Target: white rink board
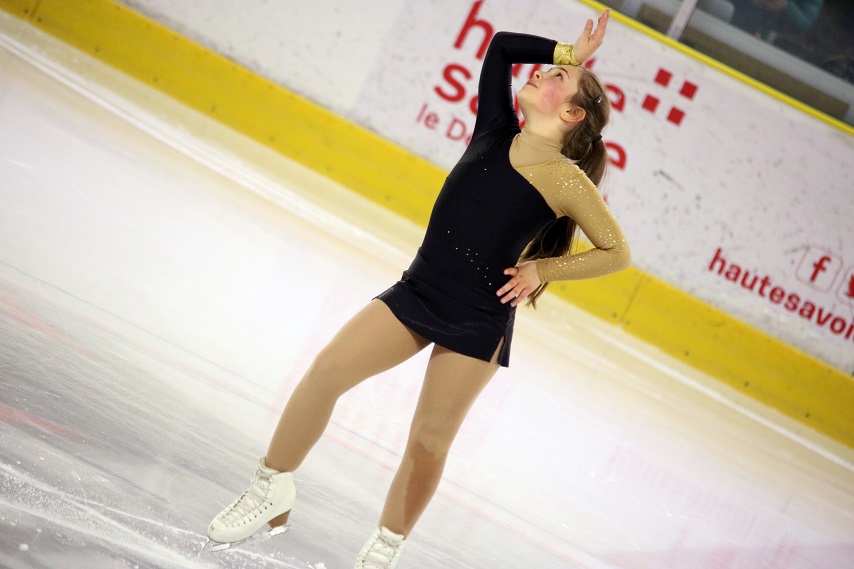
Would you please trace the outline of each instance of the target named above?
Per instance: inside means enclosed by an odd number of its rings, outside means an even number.
[[[605,136],[616,164],[603,190],[629,237],[636,266],[841,369],[854,372],[854,233],[851,228],[854,138],[810,116],[617,21],[611,22],[607,41],[592,65],[607,84],[615,112]],[[310,4],[251,2],[239,14],[223,0],[174,4],[158,0],[127,0],[127,4],[447,169],[460,155],[474,122],[470,107],[481,63],[477,56],[488,30],[509,29],[573,41],[585,18],[595,15],[589,7],[569,0],[487,0],[483,2],[453,0],[341,3],[322,0]],[[523,67],[518,85],[523,85],[533,66]]]

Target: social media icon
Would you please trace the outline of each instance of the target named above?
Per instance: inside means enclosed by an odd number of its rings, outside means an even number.
[[[849,268],[841,282],[839,287],[837,290],[837,299],[846,305],[854,307],[854,267]]]
[[[798,280],[821,292],[830,292],[842,267],[842,261],[840,257],[836,256],[824,249],[810,246],[806,250],[796,272]]]

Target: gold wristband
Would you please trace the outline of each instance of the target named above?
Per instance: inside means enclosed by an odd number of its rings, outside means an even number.
[[[555,47],[554,56],[554,65],[566,65],[579,66],[580,64],[577,59],[574,52],[574,44],[570,44],[558,42]]]

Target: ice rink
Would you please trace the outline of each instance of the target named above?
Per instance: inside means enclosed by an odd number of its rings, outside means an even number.
[[[7,568],[348,568],[375,525],[406,437],[428,352],[356,388],[341,400],[326,435],[297,474],[299,497],[286,535],[241,549],[214,554],[201,552],[209,520],[246,488],[291,389],[316,353],[348,317],[399,277],[420,242],[421,229],[18,22],[0,12],[0,566]],[[657,349],[552,298],[536,311],[519,311],[510,370],[501,370],[476,405],[457,440],[438,494],[412,536],[399,568],[514,569],[854,569],[854,451],[830,441],[661,354]]]

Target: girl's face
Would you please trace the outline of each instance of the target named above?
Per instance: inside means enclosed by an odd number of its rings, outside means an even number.
[[[568,101],[577,93],[579,75],[584,72],[579,68],[572,66],[556,66],[544,72],[536,71],[529,82],[518,92],[518,99],[522,113],[527,117],[533,114],[555,117],[559,116],[562,112],[571,108]]]

